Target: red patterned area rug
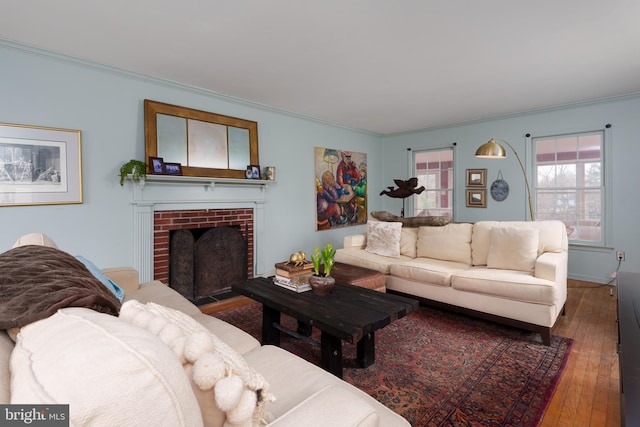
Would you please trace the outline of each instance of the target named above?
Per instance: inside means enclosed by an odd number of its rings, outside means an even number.
[[[373,365],[365,369],[357,368],[355,359],[356,351],[355,345],[343,344],[344,379],[367,393],[407,419],[414,426],[538,426],[565,367],[573,340],[554,335],[550,346],[543,345],[539,335],[486,321],[435,309],[421,307],[416,312],[387,326],[376,332],[376,359]],[[253,304],[220,313],[215,316],[239,327],[260,340],[261,334],[261,304]],[[320,359],[320,349],[282,333],[281,347],[317,365]],[[283,314],[281,324],[295,330],[297,321]],[[319,332],[314,327],[313,338],[319,340]]]

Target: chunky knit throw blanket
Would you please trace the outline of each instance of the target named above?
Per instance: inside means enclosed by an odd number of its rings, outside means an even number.
[[[62,307],[82,307],[117,316],[121,305],[119,301],[83,264],[70,254],[52,247],[33,245],[28,245],[15,248],[0,254],[0,330],[24,326],[30,323],[49,317]]]

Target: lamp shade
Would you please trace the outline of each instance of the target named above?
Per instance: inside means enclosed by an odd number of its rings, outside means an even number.
[[[476,150],[475,157],[484,158],[506,158],[506,153],[505,149],[492,138],[486,143],[482,145]]]

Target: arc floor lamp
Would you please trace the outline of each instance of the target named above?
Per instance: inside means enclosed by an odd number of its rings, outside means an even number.
[[[506,153],[505,148],[501,145],[492,137],[488,142],[482,145],[476,150],[475,157],[480,158],[506,158]],[[504,140],[499,139],[497,140],[506,144],[514,153],[518,161],[522,171],[527,192],[529,210],[531,222],[535,220],[530,187],[529,184],[524,166],[517,152],[511,144]]]

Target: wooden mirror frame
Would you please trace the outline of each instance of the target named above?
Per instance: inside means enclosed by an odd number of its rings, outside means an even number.
[[[249,140],[250,160],[248,164],[259,165],[258,144],[257,122],[237,118],[173,105],[145,99],[144,104],[145,150],[145,158],[154,157],[163,157],[158,155],[157,132],[157,114],[161,114],[191,119],[249,130]],[[245,179],[246,169],[221,169],[215,168],[193,167],[182,165],[182,174],[186,176],[224,178],[238,178]],[[170,162],[172,159],[163,159]]]

